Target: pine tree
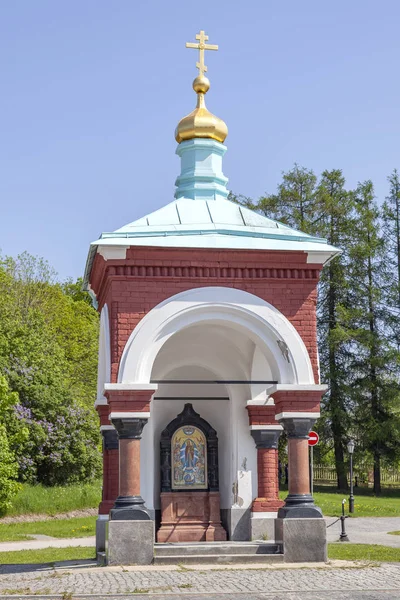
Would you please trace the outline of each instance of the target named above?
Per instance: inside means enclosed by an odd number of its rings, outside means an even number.
[[[388,178],[390,186],[389,194],[382,206],[383,233],[385,238],[386,248],[386,260],[391,272],[392,276],[386,291],[386,300],[390,316],[390,321],[389,325],[393,342],[396,348],[400,351],[400,180],[398,172],[395,168]]]
[[[374,468],[374,493],[381,493],[381,464],[384,457],[392,458],[396,452],[398,431],[398,419],[393,411],[394,403],[399,394],[399,385],[396,376],[396,364],[399,355],[391,347],[388,332],[388,312],[385,303],[385,290],[392,274],[387,269],[385,240],[380,231],[379,210],[375,201],[373,184],[370,180],[359,184],[354,194],[355,206],[360,225],[354,232],[354,237],[349,268],[351,281],[350,294],[351,309],[349,313],[354,341],[351,356],[350,372],[353,376],[351,391],[354,403],[354,412],[359,432],[358,436],[365,452],[372,456]]]
[[[343,250],[342,255],[331,261],[322,272],[319,288],[318,307],[318,323],[321,375],[322,381],[330,386],[323,402],[322,418],[328,422],[333,441],[338,488],[347,489],[347,473],[344,460],[345,445],[348,438],[348,431],[351,427],[351,420],[348,408],[348,372],[347,367],[349,351],[349,334],[346,321],[349,283],[348,278],[349,244],[355,224],[352,196],[345,189],[345,180],[341,170],[323,171],[316,195],[314,210],[313,234],[327,238],[329,243]]]
[[[307,233],[311,233],[313,226],[314,218],[313,207],[314,209],[317,178],[313,171],[295,164],[292,170],[282,174],[282,183],[279,184],[277,194],[267,195],[261,199],[255,207],[270,218],[278,220],[290,226]],[[251,203],[247,200],[247,206],[251,207]]]

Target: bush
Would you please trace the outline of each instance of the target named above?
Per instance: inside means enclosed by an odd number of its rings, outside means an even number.
[[[18,475],[18,465],[13,454],[10,450],[6,430],[4,425],[0,425],[0,514],[4,514],[11,505],[11,501],[12,499],[20,489],[20,484],[18,484],[16,480]]]

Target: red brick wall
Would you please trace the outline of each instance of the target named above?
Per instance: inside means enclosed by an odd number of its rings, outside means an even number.
[[[106,302],[110,310],[112,382],[116,382],[120,359],[125,345],[132,331],[142,318],[156,305],[175,294],[194,288],[212,286],[224,286],[244,290],[266,300],[283,313],[299,332],[308,350],[317,382],[316,289],[321,265],[306,264],[306,254],[301,252],[247,251],[199,249],[189,249],[129,248],[125,260],[105,260],[100,255],[96,255],[91,276],[91,285],[97,295],[100,310]]]

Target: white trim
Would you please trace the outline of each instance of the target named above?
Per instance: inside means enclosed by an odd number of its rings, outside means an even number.
[[[281,431],[283,430],[283,426],[274,424],[268,424],[266,425],[251,425],[249,426],[250,430],[268,430]]]
[[[251,515],[251,519],[256,519],[275,518],[273,519],[277,518],[278,513],[276,512],[252,512]]]
[[[294,411],[292,412],[284,412],[280,413],[275,416],[275,419],[279,421],[283,419],[292,418],[314,419],[318,419],[320,416],[320,412],[298,412]]]
[[[151,373],[155,359],[162,347],[172,335],[185,328],[205,322],[219,322],[243,332],[260,348],[274,372],[274,379],[289,383],[314,384],[313,368],[306,346],[296,329],[282,313],[272,305],[255,295],[235,288],[211,286],[204,288],[195,288],[177,294],[160,303],[146,314],[132,332],[124,348],[118,373],[119,383],[138,382],[150,382]],[[283,341],[288,351],[289,361],[283,355],[276,341]]]
[[[109,520],[109,514],[98,514],[97,520]]]
[[[117,419],[122,418],[120,419],[129,418],[137,418],[146,419],[150,418],[150,412],[112,412],[114,413],[110,413],[109,418],[110,422],[113,419]]]
[[[104,386],[104,391],[116,391],[120,390],[129,391],[148,391],[146,390],[155,391],[158,389],[158,385],[149,383],[106,383]]]
[[[97,253],[101,255],[106,261],[110,259],[112,260],[117,259],[126,259],[126,254],[129,246],[112,246],[98,245]]]
[[[311,392],[316,391],[324,392],[328,390],[328,385],[318,384],[274,384],[266,388],[267,392],[270,395],[280,391],[284,392],[309,391]]]
[[[95,409],[98,406],[107,406],[108,404],[108,403],[107,399],[103,396],[98,398],[97,398],[94,404]]]
[[[97,388],[97,397],[95,405],[107,404],[107,400],[104,399],[103,392],[105,382],[110,381],[111,377],[111,351],[110,332],[109,313],[107,304],[104,304],[100,316],[99,336],[98,359]],[[106,402],[102,402],[103,398]]]
[[[267,399],[263,398],[253,399],[248,400],[246,406],[273,406],[275,405],[274,401],[272,397],[267,397]]]
[[[342,251],[336,249],[336,252],[329,251],[307,251],[307,264],[315,264],[326,265],[335,257],[343,253]]]
[[[100,431],[113,430],[115,430],[114,426],[112,425],[101,425],[100,427]]]

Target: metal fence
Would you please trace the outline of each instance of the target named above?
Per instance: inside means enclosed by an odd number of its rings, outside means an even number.
[[[319,483],[317,482],[325,483],[336,482],[337,476],[335,467],[333,467],[322,465],[314,465],[313,473],[314,475],[314,482]],[[356,477],[359,484],[373,484],[373,468],[368,465],[354,465],[354,477]],[[381,482],[383,485],[396,486],[400,486],[400,470],[393,468],[381,468]]]

